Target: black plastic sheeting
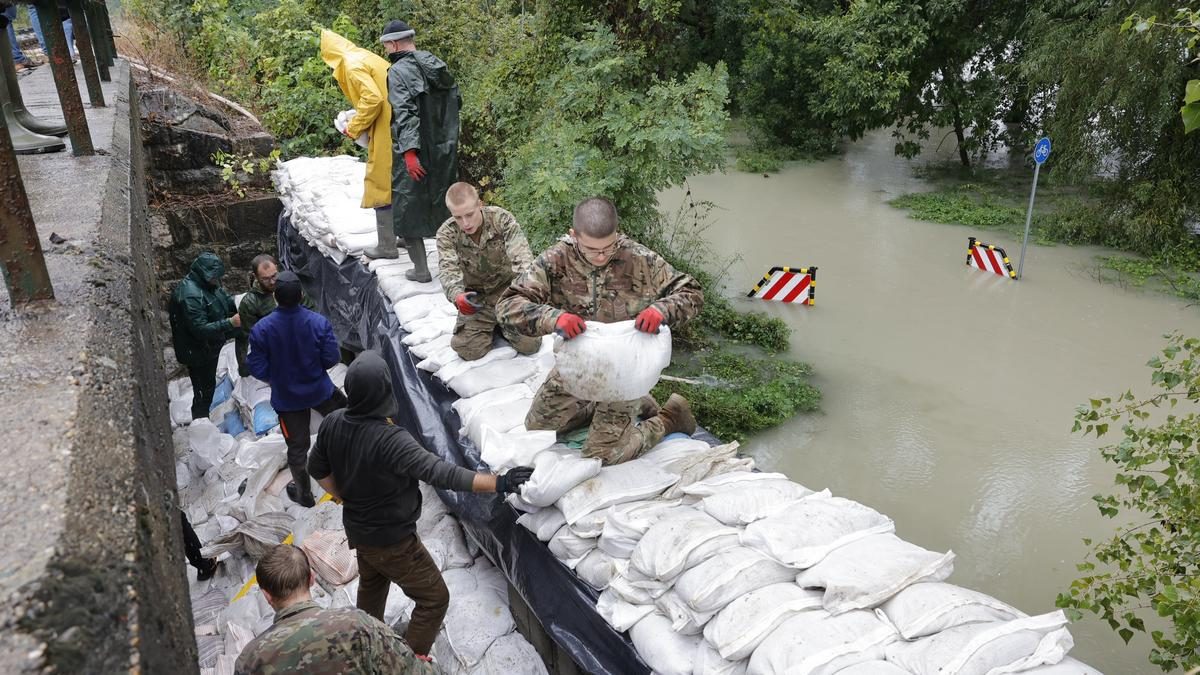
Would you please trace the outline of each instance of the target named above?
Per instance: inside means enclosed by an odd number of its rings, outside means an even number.
[[[411,431],[427,448],[444,459],[473,470],[487,470],[471,440],[459,437],[460,420],[450,405],[458,396],[429,374],[418,369],[402,340],[405,335],[375,277],[357,258],[348,257],[341,265],[321,254],[299,235],[285,214],[279,218],[279,258],[284,267],[296,272],[321,313],[330,319],[341,346],[354,351],[377,349],[389,365],[400,408],[396,423]],[[584,671],[597,674],[624,674],[650,673],[650,668],[641,660],[629,639],[609,626],[594,610],[598,594],[564,565],[531,532],[516,523],[519,513],[497,496],[437,490],[441,498],[524,599],[547,632]]]

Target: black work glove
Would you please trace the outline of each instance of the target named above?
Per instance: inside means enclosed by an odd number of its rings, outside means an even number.
[[[529,479],[533,473],[534,469],[530,467],[515,467],[504,474],[496,476],[496,492],[500,494],[514,493],[518,493],[520,489]]]

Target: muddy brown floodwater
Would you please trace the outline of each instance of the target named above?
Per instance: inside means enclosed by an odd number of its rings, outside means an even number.
[[[898,535],[928,548],[957,552],[954,583],[982,590],[1033,614],[1053,611],[1056,594],[1067,589],[1086,550],[1080,539],[1110,536],[1116,524],[1100,516],[1090,497],[1111,487],[1114,469],[1099,457],[1097,440],[1070,434],[1075,407],[1092,397],[1149,390],[1148,359],[1165,344],[1160,336],[1174,329],[1200,336],[1200,309],[1168,296],[1096,281],[1098,248],[1030,246],[1023,281],[1014,282],[964,265],[968,235],[1007,248],[1015,269],[1021,243],[998,233],[916,221],[886,203],[890,198],[931,187],[913,175],[913,167],[939,157],[931,154],[914,163],[892,156],[892,141],[884,132],[853,145],[844,156],[820,162],[794,164],[769,177],[733,171],[690,179],[693,196],[718,204],[706,238],[718,255],[740,255],[728,274],[730,297],[742,296],[772,265],[818,266],[815,308],[747,300],[735,303],[784,319],[792,329],[791,357],[811,363],[824,397],[821,412],[803,415],[744,444],[763,470],[782,470],[801,484],[858,500],[896,519]],[[1128,648],[1106,625],[1087,619],[1072,627],[1076,656],[1112,675],[1160,672],[1146,661],[1150,641],[1140,634]],[[682,189],[660,194],[662,209],[672,213],[684,197]]]

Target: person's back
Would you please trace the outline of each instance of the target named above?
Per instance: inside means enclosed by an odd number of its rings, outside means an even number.
[[[187,276],[178,283],[173,291],[169,305],[169,316],[172,332],[172,340],[177,359],[182,364],[187,365],[216,359],[226,338],[234,336],[236,327],[229,318],[237,312],[232,299],[217,283],[224,273],[224,266],[219,257],[210,252],[203,252],[193,262]]]
[[[291,410],[314,407],[330,397],[334,387],[326,371],[338,362],[339,354],[331,325],[326,318],[302,306],[280,306],[258,322],[251,333],[252,348],[249,359],[252,364],[254,352],[264,346],[267,351],[267,378],[260,378],[272,385],[272,406],[277,410]]]

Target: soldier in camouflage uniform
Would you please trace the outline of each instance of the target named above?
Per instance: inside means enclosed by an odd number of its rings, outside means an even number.
[[[534,261],[530,271],[515,280],[496,306],[501,325],[533,337],[556,331],[569,340],[586,329],[584,321],[616,322],[633,319],[638,330],[655,334],[663,322],[676,326],[696,316],[703,306],[703,293],[696,279],[677,271],[658,254],[617,232],[617,212],[611,201],[593,197],[576,206],[571,233],[545,251]],[[651,396],[632,401],[596,402],[579,400],[566,392],[555,368],[539,390],[524,422],[528,430],[555,430],[562,435],[592,424],[581,454],[600,458],[606,466],[634,459],[657,444],[665,434],[679,431],[691,435],[696,425],[686,399],[674,393],[660,410]]]
[[[268,602],[276,611],[274,624],[249,644],[237,658],[235,669],[236,675],[281,675],[287,673],[404,674],[433,674],[437,672],[431,664],[418,658],[389,626],[356,608],[322,609],[311,598],[309,588],[315,580],[306,556],[298,548],[284,544],[271,549],[259,562],[256,571],[259,585]]]
[[[497,321],[494,306],[513,279],[527,271],[532,262],[532,255],[523,231],[513,215],[502,208],[484,205],[475,187],[461,181],[447,189],[446,204],[452,216],[439,227],[436,238],[439,257],[439,277],[447,298],[456,304],[459,312],[450,346],[464,360],[471,361],[483,357],[491,348]],[[502,327],[502,334],[521,355],[538,351],[541,341]]]

